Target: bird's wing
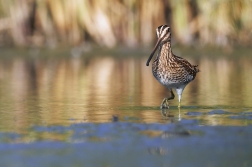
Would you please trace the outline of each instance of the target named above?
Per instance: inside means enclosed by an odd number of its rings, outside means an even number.
[[[195,67],[197,66],[192,65],[185,59],[181,57],[173,55],[175,56],[175,58],[179,61],[176,61],[176,68],[179,68],[180,71],[184,71],[182,73],[184,74],[185,78],[183,78],[187,81],[190,81],[194,79],[196,75],[196,74],[199,70]]]

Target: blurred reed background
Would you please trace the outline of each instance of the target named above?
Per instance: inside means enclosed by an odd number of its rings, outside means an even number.
[[[251,15],[252,7],[252,0],[150,0],[0,0],[0,46],[48,46],[53,47],[62,44],[75,46],[90,43],[95,43],[107,47],[113,47],[117,45],[134,46],[144,46],[149,45],[156,40],[155,33],[155,28],[162,24],[168,24],[172,29],[173,36],[176,42],[184,45],[205,44],[224,46],[230,46],[235,44],[248,45],[252,40],[252,19]]]

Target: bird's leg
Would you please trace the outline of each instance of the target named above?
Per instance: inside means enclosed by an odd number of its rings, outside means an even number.
[[[181,95],[177,95],[179,96],[179,101],[178,108],[182,107],[181,106]]]
[[[160,109],[168,109],[169,107],[169,103],[167,98],[164,98],[161,104]]]
[[[170,93],[171,91],[171,97],[167,98],[164,98],[161,104],[160,108],[162,109],[169,108],[169,104],[168,100],[170,100],[174,99],[175,96],[171,88]]]
[[[171,100],[175,98],[175,96],[172,90],[172,88],[170,91],[171,95],[172,96],[167,99],[170,100]]]
[[[176,90],[178,97],[179,105],[178,103],[178,108],[180,108],[181,104],[182,93],[184,89],[184,87],[180,88],[177,88]]]
[[[178,102],[179,100],[178,108],[182,107],[181,106],[181,103],[182,91],[181,94],[178,94]]]

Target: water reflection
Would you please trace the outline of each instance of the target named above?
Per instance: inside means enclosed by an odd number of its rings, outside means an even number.
[[[181,121],[182,117],[181,119],[181,115],[180,106],[177,111],[177,112],[172,111],[174,110],[170,111],[169,110],[171,109],[167,108],[169,109],[160,109],[161,113],[162,116],[166,119],[171,119],[174,123],[175,121],[176,120]],[[176,113],[176,117],[175,115]]]
[[[0,110],[0,130],[6,130],[15,129],[20,130],[34,124],[69,124],[75,122],[111,122],[115,114],[120,121],[159,122],[166,122],[163,116],[170,117],[174,117],[179,120],[186,112],[193,110],[195,106],[210,107],[216,106],[241,107],[251,107],[252,97],[252,89],[251,85],[252,79],[252,74],[251,58],[239,58],[241,59],[203,57],[200,59],[193,59],[187,58],[193,64],[198,64],[201,71],[193,82],[188,85],[183,93],[182,108],[181,114],[176,108],[169,111],[161,111],[162,115],[158,111],[158,107],[163,98],[169,96],[167,89],[160,85],[151,74],[151,68],[145,67],[146,57],[140,58],[129,57],[123,58],[115,58],[108,56],[97,56],[93,58],[76,57],[72,58],[39,58],[27,59],[23,58],[3,59],[0,60]],[[177,106],[176,96],[175,100],[171,101],[171,106]],[[208,120],[213,122],[214,118],[207,117]]]

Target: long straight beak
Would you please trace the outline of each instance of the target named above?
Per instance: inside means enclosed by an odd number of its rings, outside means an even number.
[[[159,38],[153,50],[146,63],[146,66],[149,66],[149,62],[150,62],[158,47],[161,41],[161,38]]]

